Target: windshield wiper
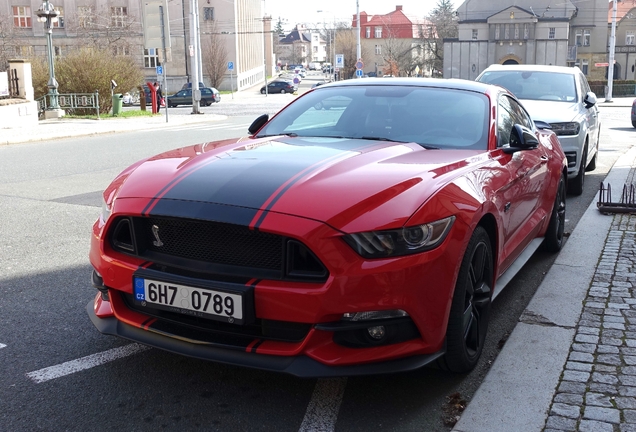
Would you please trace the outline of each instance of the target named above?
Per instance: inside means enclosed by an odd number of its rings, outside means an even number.
[[[439,147],[423,144],[412,141],[396,140],[384,137],[368,136],[364,136],[359,139],[372,140],[381,141],[385,141],[399,143],[406,143],[413,142],[421,146],[426,149],[439,149]]]
[[[276,136],[282,136],[295,137],[299,136],[295,133],[291,132],[292,133],[280,133],[274,134],[260,135],[256,136],[256,138],[260,138]]]

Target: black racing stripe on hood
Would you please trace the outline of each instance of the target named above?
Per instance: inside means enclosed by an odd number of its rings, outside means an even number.
[[[186,214],[193,210],[198,216],[215,206],[220,215],[214,214],[213,219],[248,225],[259,210],[277,193],[286,183],[295,181],[300,175],[317,168],[331,160],[360,149],[343,149],[320,145],[302,145],[274,142],[248,150],[238,149],[224,153],[198,169],[190,171],[171,182],[171,187],[162,189],[163,195],[155,198],[156,202],[150,211],[151,215],[171,215],[183,217],[195,217],[195,214]],[[211,219],[208,215],[202,219]],[[274,203],[270,202],[268,208]]]

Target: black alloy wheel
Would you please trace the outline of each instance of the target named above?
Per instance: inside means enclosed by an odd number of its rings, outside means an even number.
[[[566,202],[565,179],[564,175],[561,175],[550,220],[544,241],[545,249],[550,252],[557,252],[561,250],[564,242],[564,232],[566,208]]]
[[[261,95],[262,94],[265,94],[266,92],[266,91],[264,88],[260,90]]]
[[[438,364],[444,369],[456,373],[467,373],[475,367],[481,355],[487,331],[491,303],[494,274],[493,258],[490,239],[485,229],[479,225],[472,235],[462,261],[456,285],[451,307],[446,337],[447,352]]]

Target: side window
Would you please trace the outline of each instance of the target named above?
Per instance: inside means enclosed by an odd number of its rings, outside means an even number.
[[[587,80],[584,75],[580,74],[579,76],[579,80],[581,81],[582,90],[584,94],[583,93],[583,97],[589,92],[591,91],[589,84],[587,81]]]
[[[498,141],[497,146],[500,147],[510,143],[510,138],[512,129],[515,124],[519,124],[532,130],[532,121],[524,109],[520,106],[518,102],[505,95],[500,95],[498,103],[498,114],[497,125]]]

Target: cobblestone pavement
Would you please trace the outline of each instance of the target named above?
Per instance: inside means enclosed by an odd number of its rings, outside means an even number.
[[[549,412],[544,432],[563,431],[602,432],[636,432],[636,214],[614,214],[613,221],[602,254],[587,294],[572,346]],[[631,169],[626,184],[633,184],[636,170]]]

